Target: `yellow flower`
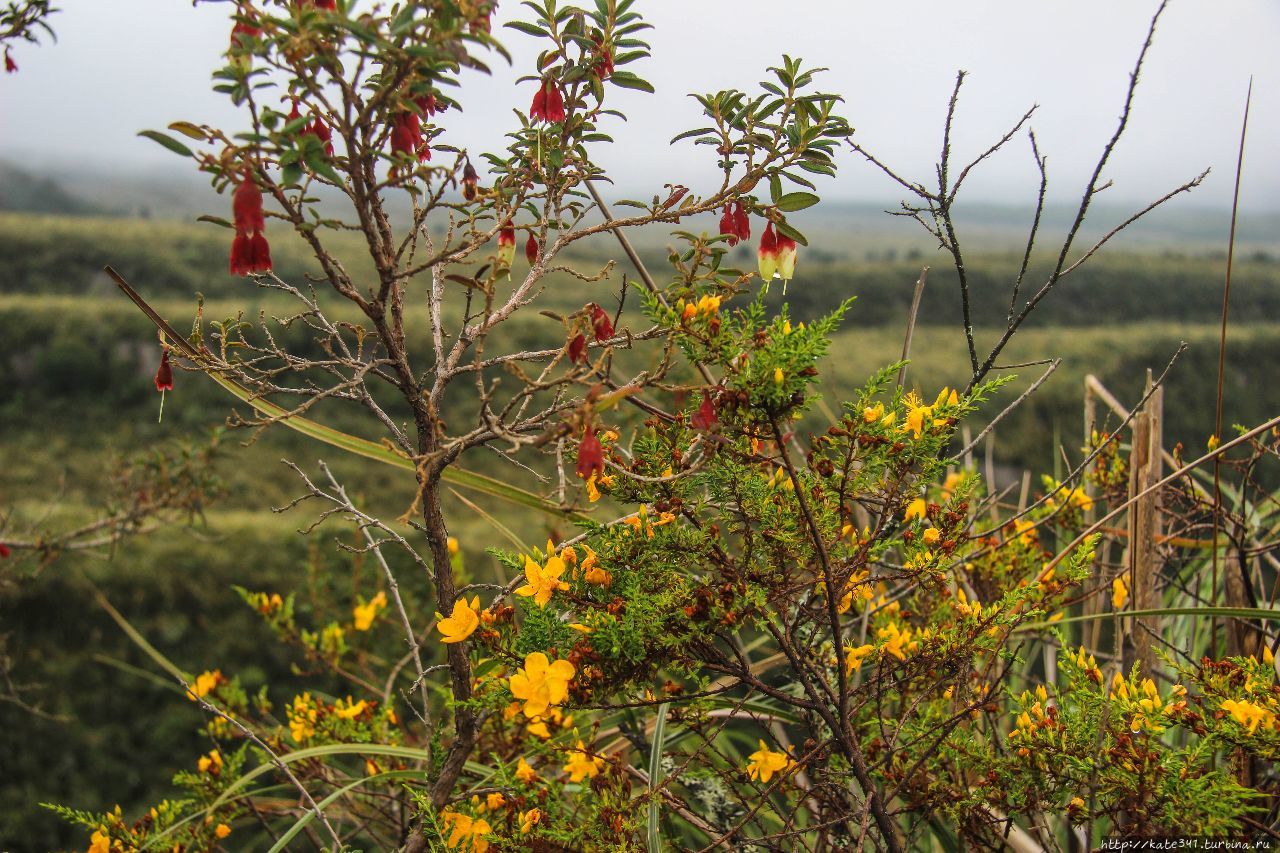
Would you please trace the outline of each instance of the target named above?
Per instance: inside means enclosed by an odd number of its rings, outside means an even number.
[[[216,839],[226,839],[231,833],[231,827],[225,823],[219,823],[215,828],[214,832]]]
[[[850,674],[861,667],[864,659],[874,651],[874,646],[870,644],[866,644],[858,647],[846,647],[845,662],[846,674]]]
[[[705,317],[711,316],[717,313],[721,303],[722,298],[718,296],[705,295],[699,299],[696,307],[697,313]]]
[[[770,751],[763,740],[759,740],[759,750],[749,756],[750,761],[747,767],[748,776],[752,779],[758,779],[763,783],[768,783],[775,773],[783,773],[794,764],[786,753]]]
[[[217,772],[221,770],[223,763],[220,753],[216,748],[206,755],[199,758],[197,764],[198,770],[202,773]]]
[[[1117,576],[1112,583],[1112,600],[1113,606],[1117,611],[1124,608],[1129,596],[1129,591],[1122,577]]]
[[[109,836],[106,832],[105,827],[99,827],[91,836],[91,844],[88,849],[88,853],[111,853],[111,842]]]
[[[924,406],[914,392],[907,396],[905,402],[908,408],[904,426],[905,430],[913,432],[916,439],[920,438],[926,426],[926,419],[932,419],[932,406]]]
[[[964,473],[952,471],[948,474],[941,488],[944,497],[949,498],[964,478]]]
[[[536,718],[527,724],[526,729],[528,733],[545,740],[551,738],[551,733],[548,728],[545,718]]]
[[[1015,533],[1023,545],[1032,546],[1036,544],[1038,540],[1038,534],[1034,523],[1023,519],[1015,519],[1014,522]]]
[[[1211,435],[1207,441],[1207,448],[1210,452],[1217,450],[1221,443],[1219,437],[1215,435]]]
[[[910,521],[915,518],[924,519],[927,513],[927,505],[923,498],[917,497],[909,503],[904,515],[904,521]]]
[[[443,636],[442,641],[447,644],[462,642],[472,634],[479,624],[479,597],[475,596],[469,604],[463,597],[455,600],[451,615],[446,618],[436,611],[437,628]]]
[[[291,734],[296,742],[303,743],[315,735],[316,731],[315,726],[318,716],[318,710],[308,692],[295,697],[293,701],[287,708],[287,716]]]
[[[486,800],[486,808],[491,811],[502,808],[505,804],[505,798],[503,794],[498,792],[492,792],[487,795]]]
[[[526,584],[516,590],[516,594],[523,597],[532,596],[539,607],[545,607],[555,591],[568,589],[568,584],[560,579],[566,568],[562,558],[554,554],[553,550],[549,549],[550,555],[544,564],[540,565],[530,557],[526,556],[525,568]]]
[[[521,812],[519,816],[521,834],[526,834],[530,832],[535,825],[539,823],[542,817],[542,813],[537,807],[526,812]]]
[[[784,373],[780,367],[775,368],[773,376],[774,382],[777,385],[781,385],[784,381],[785,376]]]
[[[549,661],[543,652],[533,652],[525,658],[525,667],[510,677],[510,689],[515,698],[524,701],[523,711],[527,717],[533,718],[545,714],[550,707],[564,702],[568,695],[568,686],[576,671],[572,663],[566,660]]]
[[[1230,713],[1233,719],[1246,728],[1251,735],[1255,732],[1260,723],[1271,725],[1274,721],[1274,714],[1266,708],[1246,700],[1237,700],[1229,699],[1221,703],[1221,709]]]
[[[863,413],[863,419],[865,423],[873,423],[881,419],[884,415],[884,407],[883,403],[878,403],[873,407],[865,407]]]
[[[931,545],[937,542],[941,535],[940,531],[936,528],[932,527],[927,527],[922,533],[922,538],[925,543]]]
[[[483,819],[478,819],[462,813],[444,810],[441,814],[446,827],[452,831],[445,843],[451,849],[467,849],[462,846],[470,838],[470,853],[486,853],[490,846],[488,840],[484,836],[490,834],[492,830],[488,822]]]
[[[191,692],[194,696],[189,695],[188,698],[195,702],[195,697],[204,697],[217,687],[224,680],[220,670],[216,669],[211,671],[207,671],[197,676],[191,689]]]
[[[583,578],[587,583],[607,588],[612,585],[613,579],[611,573],[593,562],[584,572]]]
[[[531,784],[538,778],[536,772],[527,762],[522,756],[519,760],[515,775],[520,781],[526,784]]]
[[[882,645],[884,650],[900,660],[905,660],[907,654],[913,652],[918,649],[918,641],[912,639],[912,633],[910,629],[902,629],[897,622],[890,622],[886,627],[879,630],[876,635],[884,641]]]
[[[379,592],[366,603],[359,603],[353,610],[354,629],[358,631],[369,631],[376,617],[381,610],[386,607],[387,599],[384,592]]]
[[[936,407],[944,405],[958,405],[959,401],[958,395],[956,391],[944,386],[941,390],[932,406]]]
[[[334,712],[336,716],[346,720],[353,720],[363,714],[368,706],[368,704],[365,700],[361,700],[353,702],[352,697],[348,696],[345,700],[338,700],[334,707]]]
[[[448,537],[447,542],[447,548],[450,555],[455,556],[459,553],[460,549],[459,543],[456,537]]]
[[[602,758],[596,757],[587,752],[583,742],[579,740],[575,748],[570,754],[570,759],[563,769],[570,777],[570,781],[576,783],[580,782],[585,778],[593,778],[597,776],[606,764]]]

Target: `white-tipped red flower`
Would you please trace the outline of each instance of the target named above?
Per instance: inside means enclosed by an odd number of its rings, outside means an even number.
[[[549,123],[556,123],[564,121],[565,115],[563,96],[557,82],[550,80],[542,80],[534,97],[529,112],[531,121],[545,121]]]
[[[511,223],[507,222],[498,232],[498,251],[497,256],[499,267],[510,271],[515,253],[515,229]]]
[[[162,347],[162,357],[153,381],[158,392],[172,391],[174,386],[172,368],[170,363],[168,347]]]
[[[774,231],[773,225],[770,221],[766,227],[761,237],[758,249],[758,263],[759,273],[766,283],[772,280],[777,273],[779,260],[777,236]]]
[[[796,241],[779,230],[776,236],[777,262],[777,273],[784,283],[793,279],[797,257],[797,245]]]

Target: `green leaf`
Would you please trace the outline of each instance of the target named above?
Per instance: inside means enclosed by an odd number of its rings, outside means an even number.
[[[508,22],[504,26],[535,37],[545,37],[547,34],[543,28],[529,23],[517,20]]]
[[[169,129],[195,140],[201,141],[205,141],[207,137],[206,133],[199,127],[191,122],[181,121],[170,123]]]
[[[655,92],[654,87],[646,81],[629,72],[619,71],[615,71],[615,73],[609,77],[609,82],[622,88],[632,89],[646,92],[651,94]]]
[[[152,140],[173,152],[186,157],[193,157],[194,155],[190,149],[182,143],[165,134],[156,131],[148,130],[140,131],[138,135]]]
[[[797,191],[788,193],[775,200],[775,202],[779,209],[785,212],[792,212],[802,210],[817,204],[820,200],[818,196],[812,193]]]
[[[662,767],[661,758],[665,744],[668,703],[663,703],[658,706],[655,726],[650,748],[649,777],[649,797],[647,821],[647,844],[649,853],[662,853],[661,839],[659,829],[659,799],[658,790],[662,781]]]
[[[779,232],[785,234],[790,237],[802,246],[808,246],[807,240],[803,234],[785,222],[777,222],[776,227]]]

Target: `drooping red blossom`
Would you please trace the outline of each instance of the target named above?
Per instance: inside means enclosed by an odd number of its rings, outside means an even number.
[[[719,222],[720,233],[724,235],[728,235],[727,244],[733,247],[740,241],[736,234],[736,223],[733,211],[733,203],[725,206],[724,212]]]
[[[758,250],[758,266],[761,277],[767,284],[776,275],[778,264],[778,255],[777,238],[774,231],[772,222],[768,222],[761,237]]]
[[[244,42],[249,39],[261,37],[262,31],[256,24],[256,19],[252,8],[240,5],[236,12],[238,16],[231,32],[230,40],[232,48],[244,46]]]
[[[540,255],[540,247],[533,233],[530,233],[525,248],[526,259],[530,265],[534,265],[537,261]]]
[[[392,128],[390,136],[393,154],[404,154],[410,156],[415,156],[421,161],[430,160],[430,149],[424,140],[421,127],[421,116],[413,110],[407,110],[397,114],[393,119]]]
[[[331,11],[337,11],[336,0],[309,0],[310,4],[316,8]]]
[[[602,342],[610,338],[614,335],[614,328],[610,316],[601,306],[593,303],[591,307],[591,320],[595,337],[597,342]]]
[[[576,474],[584,480],[588,480],[594,475],[599,475],[603,473],[604,469],[603,448],[592,427],[588,426],[585,430],[578,449],[578,457],[576,467]]]
[[[247,172],[233,193],[232,202],[234,226],[236,234],[230,253],[229,266],[231,274],[243,276],[253,273],[269,272],[272,267],[269,246],[264,234],[265,224],[262,192]]]
[[[746,210],[739,201],[736,206],[736,212],[734,218],[735,234],[741,241],[749,241],[751,237],[751,233],[750,220]]]
[[[325,122],[319,116],[315,116],[311,124],[305,128],[304,135],[310,135],[314,136],[322,143],[326,156],[332,156],[334,152],[334,146],[332,142],[332,132]]]
[[[254,272],[269,272],[272,268],[272,263],[269,244],[262,232],[256,232],[251,239],[251,262]]]
[[[8,545],[0,541],[0,559],[6,559],[10,557],[12,552]]]
[[[169,358],[169,351],[166,346],[162,350],[161,360],[154,378],[154,383],[157,391],[161,392],[173,390],[173,373]]]
[[[709,393],[704,390],[702,403],[691,419],[691,424],[695,429],[702,430],[708,430],[717,423],[717,419],[715,406]]]
[[[14,73],[18,71],[18,66],[12,58],[8,49],[5,50],[5,69],[7,73]]]
[[[585,363],[586,359],[587,345],[587,341],[584,334],[578,333],[570,342],[568,346],[568,354],[570,359],[573,363],[580,364]]]
[[[263,207],[263,196],[261,190],[250,176],[246,175],[242,180],[233,193],[232,199],[234,227],[238,233],[250,233],[263,230],[265,226]]]
[[[564,122],[565,114],[563,96],[556,82],[544,79],[535,95],[530,108],[529,114],[532,121],[542,120],[551,123]]]
[[[462,193],[465,200],[470,201],[475,199],[478,193],[477,189],[479,178],[478,174],[470,162],[468,161],[465,165],[462,176]]]
[[[437,99],[433,93],[414,98],[414,103],[417,105],[423,116],[430,118],[439,112],[443,112],[447,109],[447,105]]]

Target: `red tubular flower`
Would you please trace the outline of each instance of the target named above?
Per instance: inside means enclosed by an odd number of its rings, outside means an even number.
[[[738,238],[743,241],[749,241],[751,236],[750,219],[745,209],[741,203],[737,201],[734,219],[735,233]]]
[[[167,347],[162,348],[162,357],[154,378],[154,383],[157,391],[161,392],[173,390],[173,376],[172,369],[169,358],[169,351]]]
[[[776,275],[778,264],[778,256],[777,239],[771,222],[768,222],[760,240],[758,251],[758,266],[761,277],[767,284]]]
[[[448,108],[445,104],[437,100],[434,94],[428,94],[414,99],[414,103],[418,106],[423,116],[430,118],[439,112],[443,112]]]
[[[723,235],[728,235],[727,244],[734,247],[739,241],[737,234],[736,220],[733,211],[733,203],[725,206],[724,212],[719,223],[720,233]]]
[[[550,123],[556,123],[565,121],[565,108],[562,94],[557,83],[552,82],[548,84],[548,90],[546,100],[546,120]]]
[[[568,354],[570,359],[573,363],[580,364],[585,363],[586,359],[587,342],[584,334],[578,333],[570,342],[568,346]]]
[[[263,232],[256,232],[251,239],[251,272],[258,273],[269,272],[272,268],[272,262],[270,254],[270,248]]]
[[[531,122],[535,122],[541,120],[546,120],[546,83],[540,83],[539,87],[534,96],[530,107],[529,114]]]
[[[251,272],[252,262],[252,242],[249,234],[237,233],[233,241],[230,255],[229,270],[232,275],[241,276],[247,275]]]
[[[591,320],[596,341],[602,342],[610,338],[614,335],[614,328],[610,317],[606,311],[600,306],[593,303],[591,307]]]
[[[525,250],[526,259],[530,265],[535,264],[540,255],[540,247],[534,235],[531,232],[526,243]]]
[[[6,559],[10,557],[12,552],[10,548],[4,543],[0,541],[0,559]]]
[[[400,154],[411,156],[417,156],[419,160],[430,160],[430,149],[424,142],[421,127],[421,118],[417,112],[409,110],[397,114],[393,119],[392,129],[390,136],[393,155]]]
[[[614,57],[612,48],[604,45],[601,33],[591,36],[595,46],[596,57],[594,64],[594,71],[599,78],[606,79],[614,73]]]
[[[702,403],[691,419],[691,424],[695,429],[702,430],[709,430],[717,421],[715,406],[708,392],[704,391]]]
[[[603,448],[592,427],[588,426],[585,430],[579,446],[576,468],[577,475],[584,480],[588,480],[594,475],[600,475],[604,471]]]
[[[464,168],[462,178],[462,193],[465,200],[470,201],[475,199],[478,193],[477,187],[479,179],[478,174],[470,162],[468,161]]]
[[[310,0],[311,4],[316,8],[331,11],[337,11],[336,0]]]
[[[7,73],[14,73],[18,71],[18,67],[12,58],[8,49],[5,50],[5,69]]]
[[[232,198],[234,227],[238,233],[251,233],[265,229],[262,192],[252,178],[247,173],[235,190]]]
[[[322,143],[326,156],[332,156],[334,151],[334,146],[332,142],[332,133],[328,126],[323,122],[319,116],[315,116],[311,125],[305,129],[304,135],[313,135]]]

